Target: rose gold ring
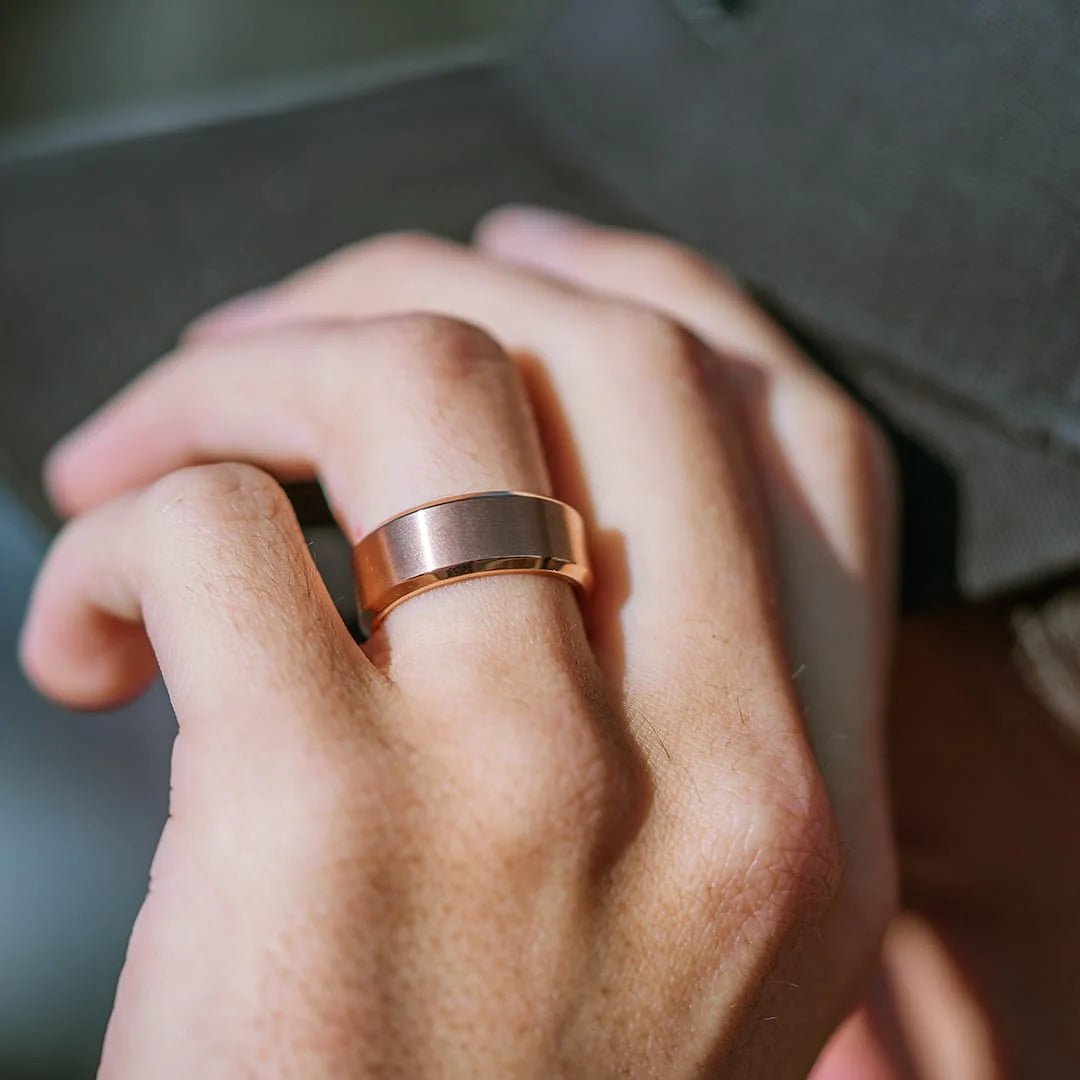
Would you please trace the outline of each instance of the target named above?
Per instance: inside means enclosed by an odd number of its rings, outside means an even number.
[[[579,513],[563,502],[539,495],[509,491],[487,491],[434,501],[401,513],[374,529],[355,546],[353,560],[362,617],[372,630],[394,606],[417,593],[463,579],[510,573],[541,573],[557,575],[584,591],[591,587],[592,576],[587,553],[584,524]]]

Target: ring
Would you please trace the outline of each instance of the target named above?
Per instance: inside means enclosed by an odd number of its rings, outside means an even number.
[[[554,498],[513,491],[487,491],[433,501],[398,514],[371,531],[354,548],[353,560],[362,619],[373,630],[393,607],[415,594],[459,580],[508,573],[541,573],[557,575],[586,592],[592,584],[583,520],[577,510]]]

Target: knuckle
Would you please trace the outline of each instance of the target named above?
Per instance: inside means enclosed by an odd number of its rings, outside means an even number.
[[[659,378],[679,384],[701,385],[707,351],[698,338],[683,325],[659,312],[640,305],[614,300],[604,302],[600,317],[596,319],[596,332],[602,336],[602,342],[596,353],[623,368],[628,364],[640,366],[642,374],[652,378]]]
[[[878,423],[851,398],[836,389],[831,407],[832,415],[831,429],[836,433],[835,452],[847,465],[854,482],[853,490],[864,504],[892,506],[897,483],[896,471],[891,445]]]
[[[826,906],[831,902],[839,890],[844,871],[844,861],[835,822],[823,783],[813,780],[804,780],[801,791],[792,791],[786,803],[773,804],[770,812],[762,815],[763,850],[773,854],[769,861],[781,887],[786,885],[797,899],[808,899]],[[783,895],[785,888],[777,890]]]
[[[827,790],[813,761],[800,765],[786,763],[771,771],[751,802],[748,857],[740,868],[744,895],[751,901],[756,919],[781,926],[814,921],[832,906],[840,891],[845,874],[845,860]]]
[[[602,301],[599,323],[602,330],[627,342],[637,342],[658,351],[677,350],[682,347],[683,330],[673,320],[655,310],[643,305],[617,299]]]
[[[171,531],[178,525],[188,530],[213,532],[240,524],[280,523],[292,518],[292,509],[282,488],[271,476],[256,467],[239,463],[224,463],[183,468],[157,481],[146,493],[150,509]]]
[[[455,249],[455,245],[445,239],[421,230],[401,230],[385,233],[364,241],[345,249],[342,255],[357,254],[364,254],[396,264],[412,262],[419,259],[429,258]]]
[[[841,437],[843,443],[856,451],[865,444],[867,433],[872,427],[870,419],[855,402],[836,386],[829,384],[828,390],[822,394],[819,406],[824,419]]]
[[[863,472],[867,476],[869,485],[875,495],[892,503],[898,484],[898,473],[892,445],[881,426],[865,410],[857,409],[856,428],[855,432],[860,450],[860,459],[864,466]]]
[[[300,595],[308,596],[308,575],[303,560],[307,555],[295,514],[282,488],[273,478],[253,466],[231,463],[187,468],[158,481],[146,492],[147,508],[144,518],[155,548],[176,571],[187,575],[190,585],[210,590],[222,604],[240,609],[258,593],[267,609],[295,616],[292,606]],[[169,579],[154,577],[159,586]]]
[[[701,254],[691,249],[657,237],[648,237],[640,240],[642,268],[652,279],[663,284],[667,293],[695,293],[706,287],[713,290],[719,288],[741,297],[742,294],[732,278],[714,263]]]
[[[493,368],[510,370],[510,360],[495,340],[482,329],[465,321],[438,314],[421,313],[395,317],[386,325],[404,362],[417,370],[409,372],[444,382],[456,383],[489,376]]]
[[[878,425],[856,401],[829,379],[814,373],[805,402],[808,422],[825,436],[820,445],[831,449],[833,453],[855,460],[864,460],[872,456],[885,455],[887,443]]]
[[[362,266],[389,274],[406,272],[419,261],[428,260],[453,250],[454,246],[451,242],[422,231],[403,231],[385,233],[343,247],[313,265],[302,270],[284,283],[284,290],[303,293],[309,290],[316,291],[326,286],[349,281],[355,270]]]
[[[837,901],[846,873],[843,849],[823,779],[807,751],[806,760],[770,760],[755,768],[753,778],[719,785],[711,796],[699,792],[694,804],[682,807],[695,820],[691,830],[698,840],[682,852],[679,873],[690,901],[706,909],[706,918],[718,927],[737,925],[749,935],[760,933],[770,940],[784,936],[792,927],[817,923]],[[728,823],[726,828],[716,829],[717,821]]]
[[[812,455],[819,463],[844,479],[844,485],[858,500],[891,501],[896,487],[896,471],[890,442],[877,422],[861,405],[825,376],[815,371],[793,377],[789,387],[797,425],[813,448]]]

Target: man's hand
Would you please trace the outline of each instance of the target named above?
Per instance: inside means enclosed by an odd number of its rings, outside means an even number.
[[[139,692],[160,666],[178,716],[171,811],[120,984],[103,1060],[104,1076],[695,1076],[706,1073],[801,1078],[859,990],[892,907],[894,887],[880,751],[890,605],[892,505],[886,458],[874,431],[725,278],[689,254],[662,242],[511,211],[487,221],[474,251],[424,237],[388,237],[360,245],[194,330],[187,340],[53,457],[51,491],[73,520],[56,544],[39,581],[22,643],[25,667],[47,694],[82,708],[115,704]],[[350,541],[390,515],[427,500],[494,488],[557,494],[584,513],[598,585],[583,610],[565,583],[526,575],[462,582],[412,598],[394,610],[365,651],[351,642],[314,568],[285,496],[278,479],[318,475]]]

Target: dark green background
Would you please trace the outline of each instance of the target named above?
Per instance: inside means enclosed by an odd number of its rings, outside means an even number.
[[[531,0],[3,0],[0,4],[0,129],[8,130],[139,106],[169,106],[177,101],[239,91],[271,81],[304,79],[390,57],[407,56],[506,36],[546,4]]]

